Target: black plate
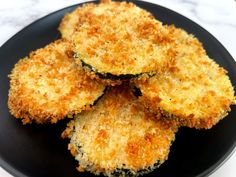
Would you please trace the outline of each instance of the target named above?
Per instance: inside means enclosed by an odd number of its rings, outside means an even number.
[[[72,11],[77,6],[72,6],[51,14],[39,20],[28,26],[14,36],[1,47],[0,52],[0,165],[15,176],[44,177],[75,177],[80,175],[87,176],[92,176],[88,173],[79,174],[75,169],[77,164],[70,154],[67,150],[67,141],[61,139],[60,135],[64,128],[67,120],[61,122],[57,125],[30,125],[24,126],[10,115],[7,106],[7,101],[9,85],[9,80],[7,76],[19,58],[26,56],[29,52],[43,46],[60,37],[60,35],[57,29],[60,21],[66,12]],[[236,135],[235,131],[236,119],[236,110],[234,105],[228,117],[210,130],[198,130],[185,128],[181,128],[171,149],[169,160],[158,169],[146,176],[172,177],[180,177],[207,176],[218,167],[232,152],[236,144]],[[174,24],[178,27],[180,27],[193,34],[200,39],[210,57],[215,59],[215,61],[228,70],[232,82],[235,87],[236,83],[236,65],[233,59],[223,46],[210,34],[200,26],[183,16],[166,8],[146,2],[134,1],[137,5],[153,13],[156,18],[162,21],[166,24]]]

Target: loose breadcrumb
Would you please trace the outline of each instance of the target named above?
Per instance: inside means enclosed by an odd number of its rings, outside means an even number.
[[[79,161],[79,166],[77,169],[80,171],[89,171],[96,174],[104,173],[104,175],[111,176],[115,175],[124,176],[128,173],[136,176],[142,174],[149,172],[163,163],[168,157],[171,144],[174,141],[178,126],[175,121],[163,120],[161,116],[150,112],[140,104],[135,96],[131,92],[130,87],[121,85],[111,88],[92,109],[93,110],[83,112],[77,115],[75,119],[69,122],[67,129],[62,133],[62,137],[67,137],[71,139],[68,147],[75,159]]]
[[[158,21],[148,12],[138,7],[132,3],[122,2],[106,2],[108,3],[92,4],[86,4],[78,8],[73,12],[69,14],[63,19],[59,28],[63,37],[73,41],[74,45],[74,51],[77,56],[76,61],[83,61],[85,64],[90,66],[90,70],[97,74],[103,75],[101,79],[116,82],[113,80],[123,80],[123,78],[133,77],[137,77],[142,74],[157,72],[161,72],[167,68],[171,63],[175,54],[171,47],[172,40],[167,30],[163,27],[162,23]],[[118,76],[111,79],[105,76],[108,75]]]
[[[184,30],[179,29],[172,26],[166,26],[176,43],[175,48],[177,52],[175,63],[167,71],[162,74],[157,75],[149,79],[144,80],[136,80],[137,87],[141,88],[142,96],[139,100],[146,105],[146,106],[155,111],[161,111],[166,115],[174,118],[181,122],[183,126],[208,129],[210,128],[227,115],[230,110],[230,105],[235,103],[234,89],[227,75],[227,71],[221,67],[208,57],[201,43],[192,35],[187,34]]]
[[[103,94],[104,86],[92,80],[84,74],[84,70],[74,63],[71,43],[65,40],[58,40],[42,48],[30,53],[29,57],[24,58],[18,61],[9,76],[10,80],[10,86],[8,104],[11,114],[18,118],[20,118],[24,124],[34,121],[37,123],[46,123],[48,122],[55,123],[66,116],[70,116],[90,107],[93,102]]]

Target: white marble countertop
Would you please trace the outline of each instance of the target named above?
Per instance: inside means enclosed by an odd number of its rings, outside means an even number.
[[[233,0],[164,0],[146,0],[163,6],[173,10],[191,19],[199,24],[206,29],[211,33],[223,44],[233,57],[235,60],[236,58],[236,2]],[[80,0],[52,0],[48,1],[40,0],[0,0],[0,46],[6,42],[10,37],[30,23],[52,12],[67,6],[69,6],[83,1]],[[210,177],[236,177],[236,170],[235,166],[236,162],[236,151],[225,164],[212,174],[211,173]],[[12,177],[10,174],[0,167],[0,177]]]

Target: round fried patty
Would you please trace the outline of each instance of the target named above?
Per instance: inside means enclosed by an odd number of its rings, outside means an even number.
[[[76,118],[69,123],[67,129],[63,132],[62,136],[71,138],[70,143],[68,147],[71,152],[79,162],[78,171],[89,171],[96,174],[102,173],[109,176],[116,175],[124,176],[129,174],[136,175],[147,173],[167,160],[171,144],[174,140],[178,128],[175,122],[161,119],[163,118],[150,112],[139,104],[137,98],[133,96],[130,89],[126,86],[112,87],[98,102],[93,108],[92,110],[83,112],[77,115]]]
[[[13,115],[17,118],[21,118],[24,123],[29,123],[33,121],[37,123],[44,123],[49,122],[54,123],[66,116],[79,112],[91,104],[103,94],[104,86],[93,81],[85,75],[83,70],[76,65],[72,57],[71,43],[64,40],[59,40],[41,49],[39,49],[31,53],[29,57],[22,59],[17,63],[9,76],[10,80],[10,85],[8,105],[11,113]]]
[[[87,4],[77,9],[63,19],[59,29],[61,30],[62,36],[73,41],[74,45],[74,51],[76,55],[78,63],[82,62],[83,67],[97,74],[101,79],[120,80],[129,79],[133,77],[137,77],[143,74],[148,74],[148,75],[165,70],[171,62],[173,58],[173,51],[171,47],[172,40],[169,35],[167,30],[163,27],[162,23],[154,19],[154,17],[148,12],[131,3],[123,2],[107,2],[109,3],[91,4]]]
[[[176,59],[174,64],[165,72],[163,74],[157,75],[149,79],[144,82],[140,80],[136,80],[136,85],[141,89],[142,97],[140,97],[145,104],[151,109],[157,111],[162,110],[164,114],[177,119],[185,126],[199,128],[210,128],[220,120],[226,116],[228,111],[230,111],[230,105],[235,103],[234,90],[225,70],[208,57],[201,43],[193,36],[188,34],[183,30],[176,28],[172,26],[165,27],[170,31],[175,41],[175,45],[173,47],[176,51]]]

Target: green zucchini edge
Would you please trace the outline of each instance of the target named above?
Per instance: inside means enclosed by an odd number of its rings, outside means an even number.
[[[81,59],[80,59],[82,66],[82,67],[87,69],[95,73],[100,79],[111,80],[115,81],[118,80],[130,80],[130,79],[139,77],[146,74],[151,77],[151,76],[155,75],[151,72],[150,73],[146,73],[130,74],[126,74],[114,75],[110,73],[101,73],[95,68],[85,62]]]

